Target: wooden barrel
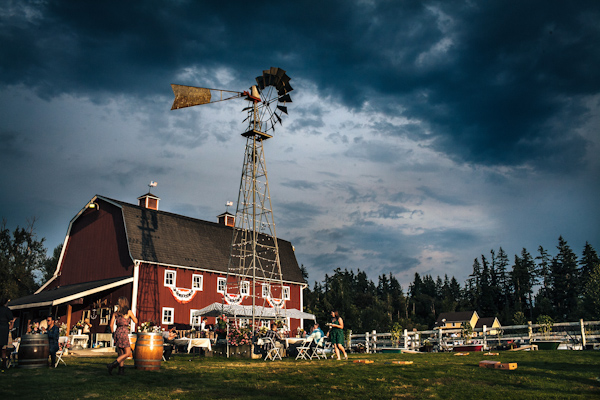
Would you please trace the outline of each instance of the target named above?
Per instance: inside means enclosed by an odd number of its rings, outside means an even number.
[[[137,335],[137,339],[135,344],[134,361],[136,369],[145,370],[159,370],[161,365],[163,350],[163,337],[161,333],[147,333],[139,332]]]
[[[49,343],[48,336],[44,334],[24,334],[21,338],[18,353],[18,368],[44,368],[48,367],[49,347]]]

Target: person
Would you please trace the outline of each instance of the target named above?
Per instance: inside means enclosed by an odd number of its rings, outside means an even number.
[[[113,363],[107,364],[107,368],[110,375],[112,375],[112,370],[119,365],[119,375],[124,375],[124,360],[132,356],[131,346],[129,340],[129,330],[130,320],[137,324],[138,321],[135,315],[131,310],[129,306],[129,300],[125,297],[119,297],[117,311],[112,315],[110,323],[111,332],[116,323],[116,328],[113,332],[113,336],[118,355],[117,359]]]
[[[4,347],[8,345],[8,340],[9,332],[12,330],[15,319],[13,315],[11,310],[7,307],[8,299],[2,297],[0,300],[0,349],[4,349]],[[3,371],[6,367],[7,359],[3,357],[2,360],[1,368]]]
[[[42,332],[40,326],[39,320],[35,319],[31,324],[28,324],[28,327],[27,334],[41,334]]]
[[[275,322],[271,323],[271,329],[266,332],[265,337],[267,337],[271,338],[277,347],[282,347],[281,343],[279,342],[283,341],[282,337],[280,335],[277,330],[277,325]],[[263,344],[263,351],[268,352],[273,348],[273,344],[270,342]]]
[[[59,344],[60,330],[58,326],[55,322],[53,316],[46,317],[47,327],[46,332],[48,336],[49,346],[49,350],[51,362],[51,368],[56,368],[56,354],[59,349]]]
[[[203,317],[201,323],[200,327],[200,331],[204,333],[207,331],[207,323],[208,319],[207,317]]]
[[[87,336],[88,338],[89,347],[92,347],[91,334],[91,322],[89,318],[85,318],[84,321],[82,332],[82,334]]]
[[[342,319],[339,315],[339,311],[331,311],[332,322],[327,324],[330,328],[328,335],[330,340],[333,345],[338,362],[340,359],[340,350],[343,354],[345,359],[347,360],[347,355],[345,350],[343,346],[344,338],[343,327],[344,329],[344,324]]]
[[[307,338],[306,340],[312,339],[312,343],[311,346],[316,346],[321,338],[324,336],[324,332],[320,328],[318,323],[315,323],[311,329],[311,333],[310,334]]]
[[[170,325],[167,331],[165,331],[162,333],[164,344],[163,354],[165,361],[169,361],[171,355],[173,350],[174,341],[177,337],[176,329],[175,325]]]

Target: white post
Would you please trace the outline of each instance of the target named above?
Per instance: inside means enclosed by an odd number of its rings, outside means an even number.
[[[369,332],[365,332],[365,350],[368,355],[370,353],[370,349],[369,340],[370,340],[369,336]]]
[[[377,337],[376,332],[374,329],[372,332],[372,340],[373,344],[372,349],[373,347],[373,352],[376,352],[377,343],[376,345]]]
[[[404,349],[408,349],[407,344],[408,346],[408,330],[406,329],[404,329]]]
[[[582,341],[582,350],[585,350],[586,342],[585,330],[584,323],[583,319],[580,319],[580,325]]]
[[[485,350],[487,346],[487,326],[485,325],[483,325],[483,349]]]

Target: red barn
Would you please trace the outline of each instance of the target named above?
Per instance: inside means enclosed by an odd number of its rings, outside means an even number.
[[[77,321],[90,317],[92,324],[92,333],[106,332],[117,299],[121,296],[127,297],[140,322],[151,321],[159,324],[198,325],[198,310],[223,301],[223,283],[226,278],[233,230],[232,214],[226,213],[219,216],[219,223],[204,221],[158,210],[159,198],[149,193],[138,198],[139,204],[135,205],[97,195],[71,220],[58,265],[53,277],[34,294],[9,302],[9,308],[20,313],[22,322],[49,314],[58,316],[71,327]],[[287,325],[291,331],[303,326],[303,318],[313,316],[301,312],[303,308],[303,290],[306,286],[290,242],[278,238],[278,243],[283,282]],[[257,296],[267,294],[258,287]],[[215,323],[214,317],[209,317],[209,323]]]

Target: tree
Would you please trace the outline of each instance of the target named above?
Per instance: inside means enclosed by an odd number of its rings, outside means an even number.
[[[600,319],[600,265],[597,263],[590,273],[587,281],[584,287],[583,294],[583,307],[586,314],[587,318],[595,320]]]
[[[551,266],[551,301],[554,307],[554,311],[555,315],[559,321],[566,321],[577,317],[576,315],[579,287],[577,260],[576,256],[567,243],[562,237],[559,237],[558,254],[552,259]]]
[[[31,294],[39,287],[35,279],[35,274],[43,270],[43,264],[46,259],[46,250],[43,244],[45,239],[38,240],[34,229],[35,219],[29,220],[26,228],[20,228],[18,225],[12,233],[6,226],[7,222],[4,218],[0,230],[0,293],[10,299],[14,299]]]
[[[54,248],[52,257],[48,258],[45,260],[41,269],[42,274],[41,279],[42,284],[46,282],[51,279],[55,272],[58,264],[63,245],[61,244]]]

